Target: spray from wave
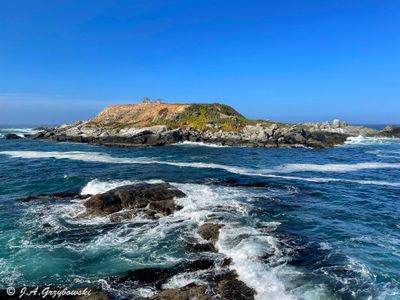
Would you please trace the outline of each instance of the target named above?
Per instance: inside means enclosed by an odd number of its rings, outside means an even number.
[[[144,157],[133,158],[119,157],[114,157],[107,154],[96,152],[88,152],[74,151],[70,152],[44,151],[1,151],[0,154],[16,158],[35,159],[46,158],[65,159],[89,162],[94,162],[120,164],[154,164],[169,165],[178,167],[182,167],[206,169],[220,169],[235,174],[239,174],[249,176],[254,176],[285,179],[290,180],[313,182],[344,182],[361,184],[382,185],[398,187],[400,182],[392,182],[372,180],[361,180],[337,178],[313,177],[307,177],[276,175],[280,173],[309,172],[348,172],[373,169],[400,169],[400,163],[387,163],[373,162],[367,163],[345,164],[287,164],[269,169],[253,169],[212,163],[196,162],[177,162],[152,159]]]
[[[215,148],[223,148],[230,147],[230,146],[218,144],[213,144],[201,142],[194,142],[188,141],[184,141],[175,144],[173,145],[180,146],[199,146]]]
[[[345,145],[365,145],[380,144],[384,144],[399,143],[400,141],[398,138],[380,137],[369,137],[361,136],[362,135],[355,137],[348,137],[346,141],[345,140]]]
[[[0,128],[0,135],[1,139],[6,134],[15,134],[21,137],[23,137],[26,135],[30,135],[34,134],[38,132],[38,130],[31,128]]]

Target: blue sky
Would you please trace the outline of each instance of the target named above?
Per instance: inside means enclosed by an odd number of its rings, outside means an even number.
[[[142,97],[162,98],[167,102],[221,102],[231,105],[248,117],[294,122],[327,120],[338,118],[354,123],[400,123],[400,1],[369,0],[335,1],[223,1],[168,1],[72,1],[30,1],[0,1],[0,124],[15,123],[53,124],[90,118],[106,105],[118,103],[135,103]]]

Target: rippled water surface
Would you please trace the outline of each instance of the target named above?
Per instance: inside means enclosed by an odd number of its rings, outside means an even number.
[[[396,139],[375,139],[358,137],[352,139],[345,145],[323,150],[303,149],[265,149],[222,147],[186,144],[154,148],[109,148],[80,144],[0,139],[0,288],[25,285],[64,284],[79,286],[102,284],[102,280],[111,276],[120,276],[131,270],[154,266],[172,266],[179,262],[194,259],[194,254],[185,252],[185,242],[199,239],[196,233],[197,225],[207,221],[224,223],[217,246],[220,253],[232,257],[232,266],[246,284],[257,289],[257,299],[400,299],[400,142]],[[142,181],[157,182],[162,181],[169,182],[185,192],[188,196],[177,201],[184,208],[171,216],[151,221],[139,218],[119,223],[112,223],[107,218],[79,219],[74,217],[83,210],[82,200],[67,199],[55,202],[40,201],[25,203],[16,200],[29,195],[66,191],[88,194],[103,192],[118,186]],[[164,287],[180,287],[196,280],[196,274],[178,274]],[[153,294],[151,289],[139,289],[133,294],[145,296]],[[0,133],[13,132],[2,129]]]

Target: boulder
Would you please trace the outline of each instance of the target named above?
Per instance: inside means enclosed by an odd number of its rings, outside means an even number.
[[[179,289],[166,289],[157,294],[149,299],[156,300],[189,300],[193,299],[200,300],[209,300],[216,299],[209,293],[207,293],[206,287],[193,283],[183,287]]]
[[[149,217],[165,216],[173,213],[177,207],[176,207],[174,198],[187,196],[182,191],[167,183],[150,184],[148,183],[140,183],[138,184],[122,186],[104,193],[91,196],[84,204],[89,215],[97,215],[102,216],[112,214],[120,211],[123,209],[127,210],[129,217],[139,214],[143,214]]]
[[[218,299],[223,300],[253,300],[256,293],[255,290],[249,287],[243,282],[238,279],[237,273],[233,271],[229,271],[212,277],[207,285],[202,285],[194,283],[189,284],[181,288],[175,289],[166,289],[149,298],[153,300],[187,300],[191,299],[204,300]]]
[[[256,293],[255,290],[247,286],[243,281],[239,280],[236,272],[232,271],[218,276],[214,279],[216,283],[216,290],[220,296],[220,299],[224,299],[228,300],[232,299],[239,300],[253,300]]]
[[[203,239],[215,242],[216,241],[218,240],[219,236],[219,230],[224,226],[223,224],[205,223],[199,227],[197,231],[198,233]]]
[[[210,242],[206,242],[208,243],[187,243],[185,246],[186,250],[189,252],[215,252],[216,250],[214,244]]]

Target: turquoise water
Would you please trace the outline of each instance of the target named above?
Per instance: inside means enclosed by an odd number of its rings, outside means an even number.
[[[324,150],[302,149],[258,149],[185,144],[153,148],[110,148],[82,144],[0,139],[0,288],[12,286],[56,284],[66,286],[101,286],[112,289],[108,284],[108,278],[123,275],[129,270],[153,266],[171,266],[183,261],[194,259],[194,254],[185,252],[185,242],[199,239],[195,232],[199,223],[209,221],[225,223],[217,245],[220,253],[230,256],[241,279],[256,289],[258,299],[400,299],[400,140],[363,138],[351,139],[346,145]],[[67,199],[55,202],[20,202],[16,200],[30,195],[63,191],[80,192],[84,194],[102,192],[121,185],[145,181],[166,181],[175,185],[187,194],[187,198],[177,199],[183,208],[172,216],[150,221],[138,218],[120,223],[110,223],[107,218],[79,219],[74,217],[83,210],[82,200]],[[178,287],[197,280],[196,274],[180,274],[168,283],[166,287]],[[128,292],[138,296],[151,295],[154,291],[150,287]]]

